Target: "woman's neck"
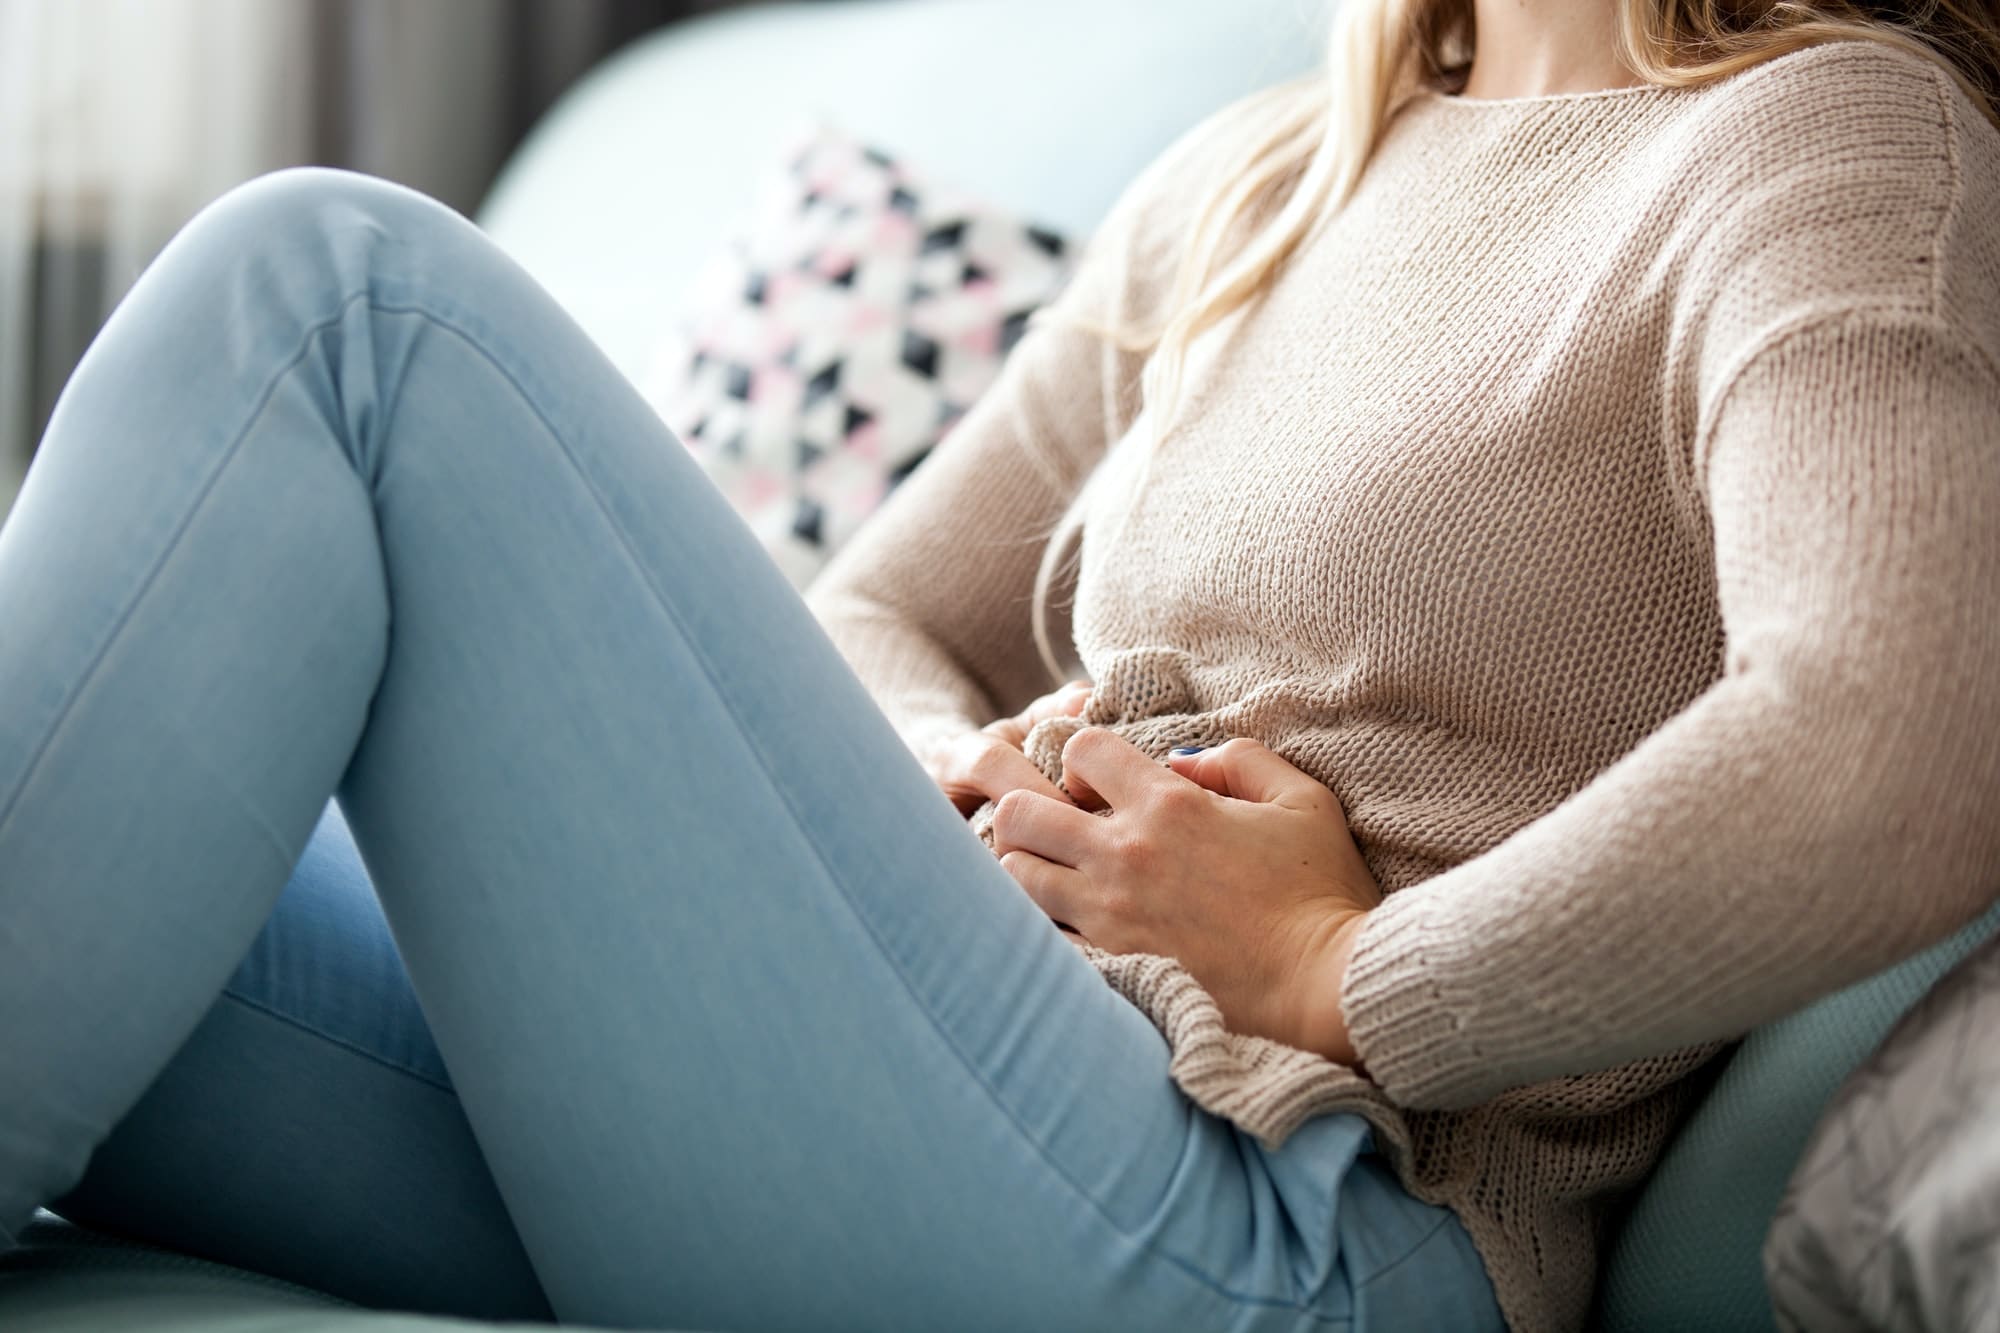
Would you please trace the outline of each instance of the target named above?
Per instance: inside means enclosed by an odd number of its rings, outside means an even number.
[[[1643,82],[1618,58],[1612,0],[1474,0],[1476,35],[1474,60],[1460,96],[1475,99],[1521,98],[1629,87]]]

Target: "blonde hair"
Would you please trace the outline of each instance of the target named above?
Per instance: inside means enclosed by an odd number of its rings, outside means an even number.
[[[1325,95],[1301,99],[1199,208],[1161,316],[1151,328],[1108,328],[1072,318],[1067,322],[1129,352],[1149,353],[1140,378],[1148,433],[1135,492],[1181,406],[1182,377],[1190,344],[1261,291],[1312,232],[1348,200],[1395,112],[1422,88],[1455,85],[1471,66],[1475,27],[1473,0],[1340,0],[1323,70],[1308,76]],[[1667,88],[1707,84],[1790,52],[1833,41],[1876,41],[1934,62],[1963,89],[1973,104],[2000,129],[2000,3],[1988,0],[1613,0],[1618,49],[1623,62],[1646,83]],[[1066,678],[1047,631],[1049,591],[1066,563],[1100,467],[1077,494],[1045,545],[1033,592],[1031,619],[1035,644],[1053,680]],[[1295,181],[1278,212],[1225,261],[1224,241],[1249,210]]]

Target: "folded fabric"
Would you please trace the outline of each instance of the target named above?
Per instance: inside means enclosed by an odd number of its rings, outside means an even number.
[[[1992,1327],[2000,1307],[2000,1043],[2000,938],[1986,942],[1926,994],[1842,1086],[1816,1128],[1788,1186],[1763,1248],[1767,1279],[1780,1328],[1824,1333],[1869,1329],[1946,1330]]]

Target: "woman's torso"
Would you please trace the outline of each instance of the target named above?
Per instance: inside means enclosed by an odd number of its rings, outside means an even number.
[[[1579,131],[1574,104],[1464,105],[1429,96],[1398,117],[1350,204],[1296,254],[1264,297],[1199,341],[1190,353],[1181,416],[1135,488],[1147,421],[1113,449],[1086,516],[1075,610],[1076,645],[1098,691],[1085,721],[1114,724],[1146,748],[1254,736],[1334,787],[1384,888],[1399,889],[1478,854],[1573,793],[1706,687],[1720,673],[1723,646],[1707,522],[1690,470],[1691,442],[1671,411],[1670,309],[1677,298],[1674,95],[1640,89],[1629,96],[1626,155]]]

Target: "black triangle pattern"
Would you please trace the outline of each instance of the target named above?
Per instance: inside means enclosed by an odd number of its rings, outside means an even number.
[[[1067,242],[1061,235],[1046,229],[1030,225],[1024,228],[1024,235],[1053,259],[1061,257],[1067,252]]]
[[[835,359],[811,377],[804,387],[802,407],[808,410],[839,388],[843,362]]]
[[[799,497],[796,501],[791,531],[794,536],[812,546],[821,546],[825,512],[823,506],[807,497]]]
[[[925,233],[920,244],[920,253],[927,254],[954,249],[960,246],[964,240],[967,224],[964,220],[955,220],[935,227]]]
[[[1007,315],[1002,322],[999,337],[999,348],[1003,356],[1010,353],[1026,332],[1033,310],[1018,310]]]
[[[887,475],[891,488],[901,484],[932,451],[932,447],[926,446],[891,469]]]
[[[1025,332],[1029,314],[1059,290],[1071,267],[1070,244],[1056,232],[1007,218],[964,192],[931,182],[894,155],[824,130],[788,156],[789,189],[716,263],[730,266],[690,323],[689,349],[679,361],[660,360],[659,383],[641,383],[684,442],[746,515],[795,582],[807,577],[852,532],[876,498],[901,484],[961,420]]]
[[[941,346],[936,341],[914,329],[905,330],[901,359],[903,364],[918,375],[928,379],[936,379]]]

